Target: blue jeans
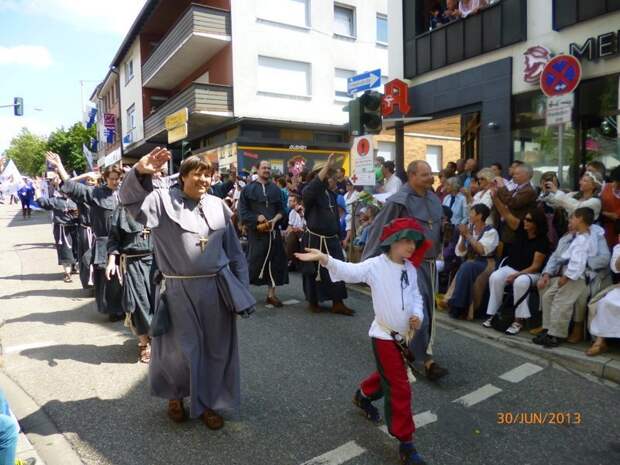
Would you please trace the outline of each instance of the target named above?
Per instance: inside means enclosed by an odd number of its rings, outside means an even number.
[[[487,260],[479,258],[474,260],[469,260],[461,265],[455,277],[456,282],[454,292],[451,298],[448,302],[450,309],[451,316],[457,318],[468,309],[473,300],[473,292],[474,284],[477,278],[487,267]]]
[[[8,412],[8,404],[4,396],[4,393],[0,389],[0,465],[14,465],[15,463],[16,450],[18,438],[18,430],[16,422]]]

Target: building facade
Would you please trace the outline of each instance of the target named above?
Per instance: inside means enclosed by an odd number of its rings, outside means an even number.
[[[620,163],[620,141],[617,130],[619,121],[620,53],[618,34],[620,27],[620,2],[597,0],[497,0],[481,11],[445,24],[435,25],[425,2],[421,0],[389,0],[390,58],[390,78],[405,79],[409,87],[410,116],[426,116],[438,120],[449,117],[461,116],[461,156],[476,156],[484,166],[498,160],[505,166],[515,159],[526,161],[534,166],[537,176],[546,171],[556,171],[569,186],[575,185],[581,168],[590,160],[601,160],[609,169]],[[565,124],[562,135],[557,126],[547,126],[545,117],[547,100],[540,89],[540,73],[549,59],[558,54],[572,54],[580,59],[583,79],[576,91],[572,122]]]
[[[97,107],[97,145],[96,156],[97,160],[101,160],[115,151],[121,152],[121,141],[122,137],[121,122],[120,86],[118,73],[115,69],[111,69],[101,83],[96,87],[91,96],[90,101]]]
[[[291,165],[310,168],[335,150],[348,157],[350,144],[346,124],[348,115],[342,110],[350,98],[347,94],[347,78],[364,71],[380,68],[387,80],[387,0],[347,0],[342,2],[301,0],[148,0],[130,30],[112,63],[119,71],[123,148],[125,157],[137,158],[155,146],[167,144],[166,116],[187,107],[189,113],[187,141],[193,153],[206,153],[212,161],[224,168],[235,161],[240,168],[250,169],[261,158],[271,159],[276,171],[286,172]],[[176,165],[181,161],[181,142],[173,144]]]

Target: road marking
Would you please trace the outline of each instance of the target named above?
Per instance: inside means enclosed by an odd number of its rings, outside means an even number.
[[[340,465],[366,452],[366,450],[358,445],[355,441],[351,441],[331,451],[303,463],[302,465]]]
[[[283,304],[286,305],[295,305],[300,303],[300,301],[295,299],[289,299],[291,300],[284,301]]]
[[[420,413],[413,416],[414,423],[417,430],[421,428],[437,421],[438,419],[437,415],[436,415],[430,411],[425,411]],[[388,430],[387,425],[382,425],[379,429],[385,433],[389,434]]]
[[[543,367],[528,362],[521,365],[499,376],[499,378],[509,382],[516,383],[520,382],[526,378],[543,370]]]
[[[470,407],[479,403],[497,394],[503,390],[491,384],[488,384],[466,395],[454,400],[453,402],[462,404],[466,407]]]
[[[267,304],[266,303],[265,308],[273,309],[275,307],[271,304]]]
[[[48,347],[57,345],[57,343],[52,341],[46,341],[48,342],[43,342],[17,345],[4,348],[4,353],[7,354],[18,353],[27,350]]]

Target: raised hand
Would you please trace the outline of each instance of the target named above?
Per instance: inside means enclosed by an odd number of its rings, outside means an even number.
[[[160,171],[171,158],[171,154],[169,149],[157,147],[148,154],[144,156],[136,163],[135,168],[138,173],[142,174],[151,175]]]
[[[46,153],[46,161],[51,165],[57,168],[62,166],[62,162],[60,156],[54,152],[48,151]]]
[[[328,259],[327,255],[323,253],[318,249],[306,248],[306,253],[296,253],[294,254],[297,259],[304,262],[308,262],[319,261],[323,266],[327,264]]]

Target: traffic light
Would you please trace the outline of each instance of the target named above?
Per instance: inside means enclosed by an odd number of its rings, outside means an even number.
[[[360,99],[356,98],[351,100],[348,105],[349,119],[349,128],[351,136],[358,136],[362,135],[361,114],[361,106]]]
[[[19,97],[15,97],[14,100],[14,115],[17,116],[23,116],[24,112],[23,102],[23,98]]]
[[[376,91],[366,91],[360,98],[360,105],[361,109],[360,122],[362,129],[365,133],[379,133],[382,128],[381,103],[382,99],[382,94]]]
[[[191,150],[192,150],[190,142],[184,140],[184,141],[181,142],[181,156],[182,160],[183,160],[191,155]]]

